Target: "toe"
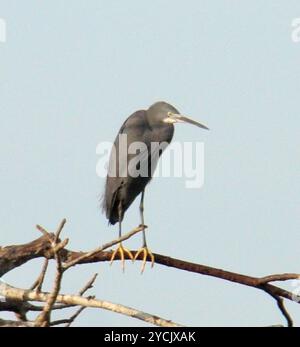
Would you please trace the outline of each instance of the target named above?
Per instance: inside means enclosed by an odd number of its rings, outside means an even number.
[[[118,252],[118,248],[114,250],[111,257],[110,261],[110,265],[112,265],[113,262],[117,252]]]

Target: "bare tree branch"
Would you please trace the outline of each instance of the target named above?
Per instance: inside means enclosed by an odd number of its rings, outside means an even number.
[[[120,238],[107,243],[89,252],[79,252],[65,249],[68,240],[60,241],[60,236],[66,221],[62,220],[55,234],[49,232],[38,224],[37,228],[44,236],[27,244],[0,248],[0,276],[33,259],[41,257],[46,258],[41,274],[37,280],[31,288],[36,288],[35,295],[31,294],[27,299],[23,298],[6,297],[6,302],[0,302],[0,310],[11,310],[17,314],[18,319],[25,321],[27,311],[42,311],[36,321],[37,325],[48,325],[68,323],[72,323],[81,312],[81,308],[70,318],[50,323],[50,314],[52,310],[62,309],[74,306],[103,308],[117,312],[157,324],[155,316],[120,305],[83,297],[84,292],[92,287],[95,277],[85,286],[78,296],[59,295],[61,280],[65,271],[76,265],[99,262],[110,261],[113,251],[104,251],[108,248],[131,237],[144,229],[140,226]],[[248,276],[204,265],[189,262],[159,254],[154,254],[156,263],[165,266],[213,277],[251,287],[264,291],[275,299],[280,310],[287,322],[288,326],[292,326],[293,322],[284,305],[283,298],[300,303],[300,296],[273,285],[269,282],[299,279],[300,275],[295,273],[274,274],[262,277]],[[57,267],[55,282],[51,293],[40,293],[43,296],[38,296],[46,273],[48,259],[56,259]],[[46,302],[44,308],[27,303],[26,301],[39,301]],[[120,255],[116,254],[115,260],[120,260]],[[0,279],[0,289],[5,285]],[[129,256],[125,253],[125,259],[130,260]],[[141,254],[136,260],[143,260]],[[133,257],[138,253],[132,250]],[[33,291],[23,291],[28,294]]]
[[[42,270],[38,278],[37,279],[30,288],[31,289],[33,290],[34,289],[37,291],[41,291],[44,280],[48,267],[48,259],[45,259],[42,269]]]
[[[85,306],[81,306],[68,320],[66,323],[68,323],[64,326],[66,327],[70,327],[71,325],[75,320],[81,313],[85,308],[86,310],[86,307]],[[89,297],[87,298],[89,299],[95,299],[95,297],[93,296]]]
[[[263,278],[257,277],[249,276],[211,267],[206,265],[198,264],[155,253],[153,253],[155,258],[155,263],[165,266],[175,268],[180,270],[187,271],[217,278],[228,281],[263,290],[267,289],[275,295],[280,296],[295,302],[300,303],[300,296],[287,291],[283,289],[270,284],[266,282],[267,277],[271,281],[283,281],[296,279],[300,279],[300,274],[291,273],[291,274],[286,273],[281,275],[278,274],[273,276],[261,277]],[[82,264],[107,261],[110,261],[112,252],[100,252],[88,257],[83,258],[76,264]],[[67,259],[78,259],[83,253],[68,251],[66,255]],[[134,257],[137,251],[131,251]],[[142,255],[136,259],[138,260],[142,260]],[[127,260],[131,260],[128,256],[125,256]],[[115,259],[119,259],[118,254]]]
[[[0,247],[0,278],[6,273],[18,267],[31,260],[36,258],[43,257],[49,259],[53,258],[52,248],[48,238],[48,236],[53,240],[55,236],[54,234],[50,234],[47,236],[43,236],[29,243],[22,245],[15,245],[4,247]]]
[[[85,298],[81,296],[75,295],[67,295],[59,294],[56,298],[56,302],[61,304],[79,306],[103,309],[141,320],[158,326],[167,327],[178,327],[183,326],[177,323],[172,322],[171,320],[167,320],[155,315],[150,314],[136,309],[119,304],[112,303],[112,302],[89,298]],[[6,298],[14,300],[23,300],[30,301],[47,302],[51,296],[51,293],[39,292],[28,290],[21,289],[13,287],[5,283],[0,283],[0,295],[2,295]]]
[[[59,294],[64,270],[63,271],[62,263],[60,255],[60,252],[67,243],[68,241],[67,239],[60,243],[59,238],[61,232],[66,222],[65,218],[60,224],[56,233],[55,232],[55,237],[52,243],[52,245],[55,261],[56,259],[56,275],[53,289],[46,303],[42,312],[37,317],[35,321],[35,326],[39,326],[44,327],[50,325],[50,317],[52,309],[56,301],[57,295]],[[62,245],[59,247],[57,246]]]
[[[276,300],[277,304],[278,307],[283,316],[286,320],[287,322],[287,326],[289,327],[293,327],[293,321],[290,315],[285,307],[284,302],[284,301],[281,297],[270,292],[268,291],[270,290],[266,289],[265,290],[268,294]]]
[[[94,256],[95,254],[103,252],[104,250],[116,244],[126,240],[128,239],[137,233],[141,231],[142,231],[145,226],[139,226],[128,233],[117,239],[107,243],[89,252],[83,254],[77,258],[74,259],[70,261],[63,265],[64,270],[65,270],[80,263],[84,262],[84,260],[89,259],[89,258]]]
[[[4,320],[0,318],[0,327],[33,327],[34,325],[34,323],[33,322],[19,321]]]

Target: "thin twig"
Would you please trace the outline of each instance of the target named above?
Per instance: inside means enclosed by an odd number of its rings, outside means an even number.
[[[93,286],[93,285],[98,275],[97,273],[93,275],[93,276],[84,286],[78,293],[79,296],[83,296],[86,292],[88,290],[94,287]],[[77,305],[65,305],[61,304],[63,305],[57,305],[53,306],[52,310],[57,310],[69,308],[76,306]],[[60,324],[62,324],[66,323],[65,319],[64,322]]]
[[[67,244],[67,240],[63,241],[58,244],[59,237],[62,230],[65,224],[66,220],[64,219],[60,224],[56,233],[55,238],[52,244],[54,255],[56,262],[56,274],[54,284],[52,291],[47,300],[43,310],[38,316],[35,321],[35,326],[49,326],[50,322],[50,317],[52,309],[56,301],[56,299],[60,291],[62,278],[63,278],[64,269],[62,267],[62,263],[60,255],[60,250]]]
[[[69,320],[68,318],[64,319],[57,320],[50,322],[49,326],[50,325],[51,326],[55,326],[64,324],[68,324]]]
[[[263,277],[262,276],[259,280],[260,284],[263,284],[278,281],[285,281],[289,280],[300,279],[300,274],[292,273],[286,273],[282,274],[278,274],[270,275]]]
[[[80,256],[76,259],[64,264],[63,266],[64,270],[68,269],[69,268],[94,255],[101,252],[110,247],[111,247],[116,244],[126,240],[128,239],[137,233],[143,230],[144,230],[145,227],[139,226],[121,237],[115,240],[109,242],[91,251]]]
[[[50,316],[52,308],[56,301],[57,296],[60,290],[62,277],[63,275],[63,271],[61,268],[61,262],[59,258],[59,256],[57,256],[57,268],[54,286],[50,295],[49,295],[43,310],[40,315],[39,314],[35,322],[37,327],[38,326],[48,326],[50,321]]]
[[[45,276],[47,271],[49,259],[45,259],[42,269],[42,270],[38,278],[37,279],[30,288],[32,290],[34,290],[41,291]]]
[[[55,244],[57,244],[61,233],[63,229],[66,222],[66,219],[63,219],[60,224],[55,235],[55,239],[54,240]]]
[[[86,284],[79,292],[79,296],[85,295],[84,294],[85,292],[90,289],[93,288],[93,285],[98,275],[98,273],[94,274],[93,276]]]
[[[87,307],[83,306],[81,306],[71,317],[67,319],[63,319],[50,322],[50,326],[55,326],[65,324],[65,327],[70,327],[71,325],[75,320]],[[65,305],[65,307],[71,307],[74,305]]]
[[[277,304],[278,307],[280,311],[286,320],[287,322],[287,326],[289,327],[293,327],[293,321],[284,304],[284,299],[279,296],[272,293],[267,289],[265,289],[266,294],[267,293],[276,300]]]
[[[71,325],[75,320],[82,312],[82,311],[86,309],[88,307],[82,306],[69,318],[69,322],[64,326],[66,327],[70,327]],[[89,297],[92,299],[95,299],[95,297],[93,296]]]
[[[38,224],[36,226],[37,230],[41,232],[44,236],[48,237],[49,234],[47,230],[43,227]],[[51,238],[50,241],[52,242]]]
[[[97,273],[93,275],[93,276],[87,283],[79,292],[79,296],[83,296],[86,291],[94,287],[93,286],[93,285],[98,275]],[[82,311],[87,308],[82,306],[69,318],[69,320],[65,326],[66,327],[70,327],[71,325],[75,320],[82,312]],[[95,296],[91,296],[87,298],[90,299],[95,299]]]

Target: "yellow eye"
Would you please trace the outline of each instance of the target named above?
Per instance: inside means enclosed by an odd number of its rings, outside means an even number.
[[[167,113],[168,117],[171,117],[172,113],[170,112]]]

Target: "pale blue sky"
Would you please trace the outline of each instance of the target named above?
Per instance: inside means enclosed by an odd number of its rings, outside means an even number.
[[[187,125],[178,125],[174,134],[177,141],[203,141],[205,145],[205,183],[202,189],[186,189],[183,178],[157,178],[151,183],[145,198],[145,214],[150,248],[155,252],[255,276],[284,272],[299,272],[300,216],[299,106],[300,62],[300,45],[291,41],[291,21],[300,16],[299,0],[248,1],[210,0],[97,1],[32,1],[0,0],[0,16],[7,22],[7,42],[0,45],[0,157],[1,193],[0,197],[1,245],[26,242],[40,236],[33,226],[38,223],[53,230],[64,216],[68,221],[64,235],[71,238],[69,248],[86,251],[117,236],[117,227],[108,227],[105,217],[100,213],[98,199],[105,181],[96,176],[95,170],[98,159],[94,150],[100,141],[112,141],[125,118],[136,109],[143,108],[158,100],[167,100],[181,111],[204,122],[212,129],[209,133]],[[253,289],[156,265],[153,270],[148,269],[140,276],[140,264],[127,264],[124,276],[118,262],[111,266],[105,263],[78,267],[67,273],[62,291],[75,293],[94,272],[101,271],[93,292],[98,298],[128,305],[187,325],[264,326],[283,322],[275,303],[270,297]],[[142,322],[104,311],[86,310],[77,321],[77,325],[142,326]],[[15,286],[29,287],[39,272],[40,261],[34,261],[8,274],[4,279]],[[123,230],[130,230],[140,222],[137,201],[126,214]],[[296,323],[300,326],[300,308],[296,304],[287,303]],[[139,235],[127,244],[134,249],[142,243]],[[288,290],[296,289],[287,283]]]

